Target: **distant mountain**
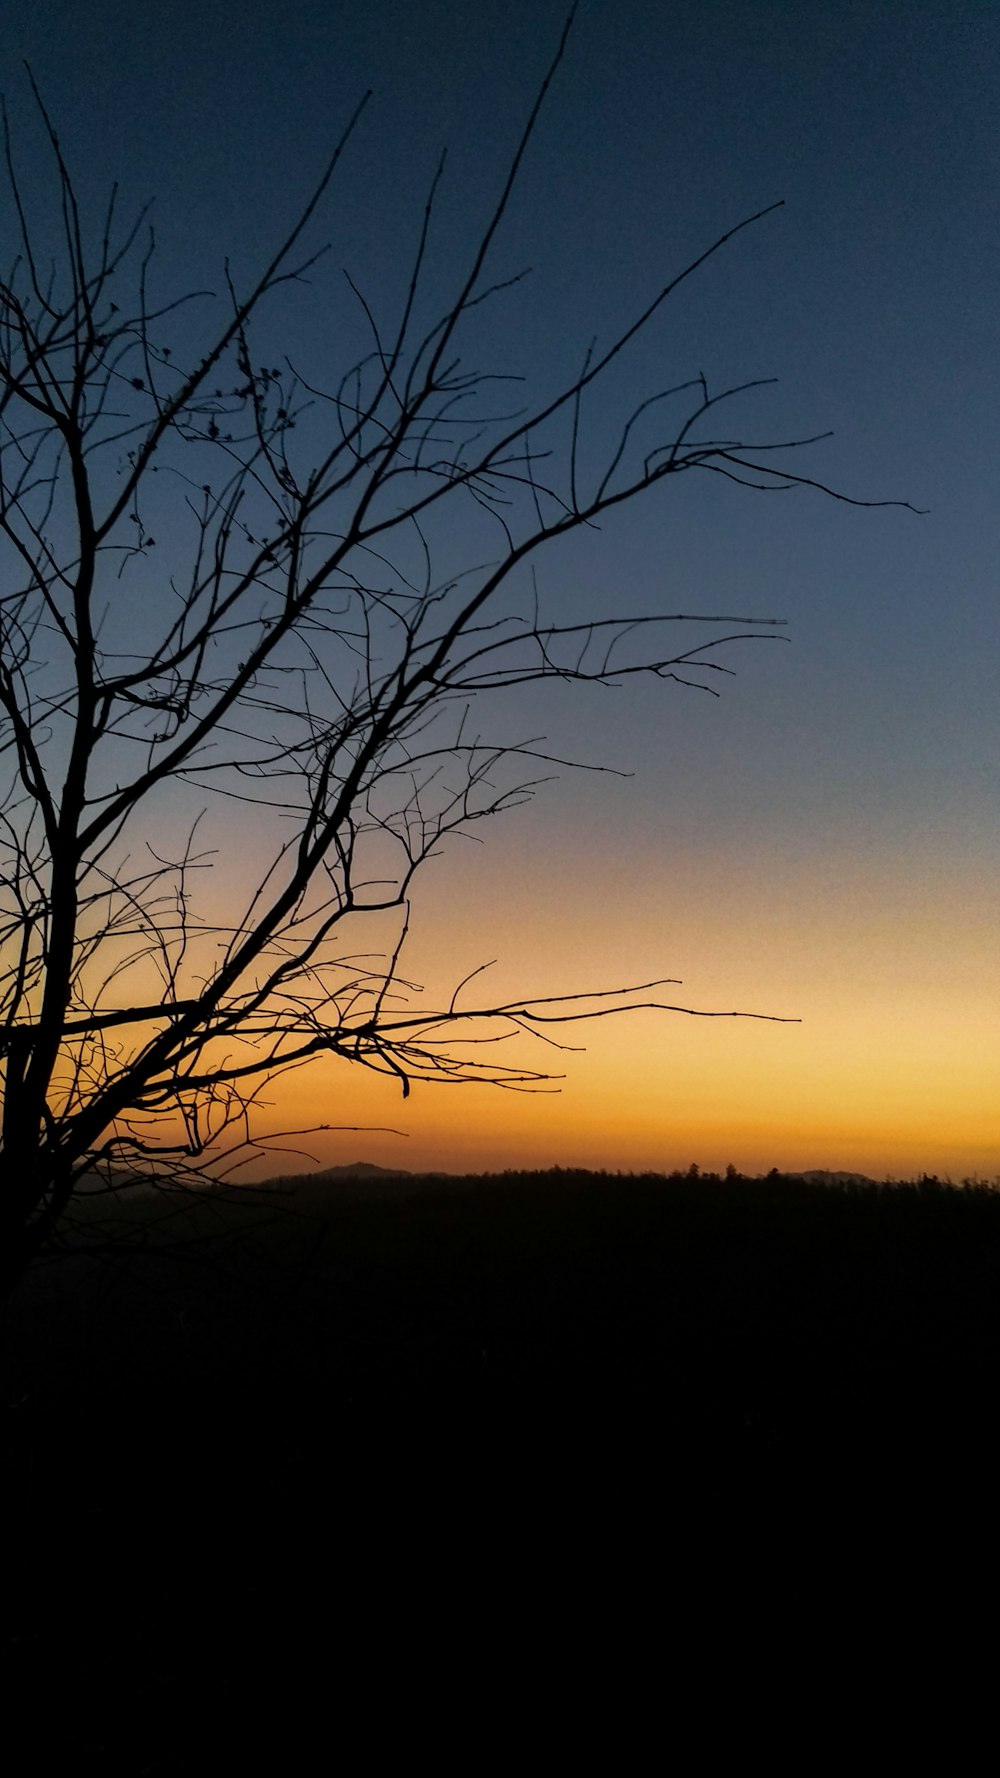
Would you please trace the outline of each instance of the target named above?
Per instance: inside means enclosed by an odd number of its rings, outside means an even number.
[[[870,1177],[857,1172],[814,1169],[795,1174],[795,1176],[811,1184],[833,1186],[841,1186],[851,1184],[873,1186],[879,1183]]]
[[[265,1197],[270,1190],[288,1198],[290,1207],[307,1214],[324,1214],[336,1204],[356,1202],[390,1202],[427,1189],[428,1178],[445,1180],[447,1176],[418,1174],[404,1168],[384,1167],[374,1163],[359,1161],[265,1181],[258,1188]]]
[[[308,1176],[314,1182],[330,1179],[351,1178],[381,1178],[412,1177],[412,1171],[401,1167],[383,1167],[373,1163],[362,1161],[317,1170]]]

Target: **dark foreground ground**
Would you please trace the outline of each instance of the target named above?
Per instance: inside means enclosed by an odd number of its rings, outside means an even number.
[[[627,1738],[649,1708],[678,1726],[693,1711],[700,1770],[740,1713],[775,1704],[774,1734],[808,1674],[840,1674],[823,1708],[837,1712],[873,1672],[884,1704],[894,1655],[905,1641],[911,1690],[922,1653],[993,1644],[1000,1398],[1000,1195],[935,1187],[835,1190],[791,1180],[666,1180],[557,1173],[492,1179],[309,1184],[271,1204],[137,1202],[112,1230],[91,1212],[84,1237],[115,1236],[111,1253],[42,1266],[7,1310],[3,1358],[6,1676],[15,1723],[29,1723],[41,1770],[52,1755],[111,1772],[309,1770],[354,1746],[350,1769],[380,1769],[389,1741],[407,1743],[418,1764],[455,1737],[470,1771],[534,1721],[531,1764],[565,1764],[575,1734],[600,1766],[631,1767]],[[735,1700],[750,1668],[772,1675],[750,1704]]]

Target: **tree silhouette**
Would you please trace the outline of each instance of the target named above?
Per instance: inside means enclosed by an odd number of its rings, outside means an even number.
[[[510,417],[496,398],[496,380],[466,368],[466,338],[490,299],[519,279],[491,282],[490,255],[548,87],[565,49],[567,25],[491,213],[448,308],[432,326],[417,325],[439,170],[426,205],[405,300],[390,332],[358,293],[371,347],[331,389],[256,349],[255,326],[262,303],[321,258],[295,257],[360,121],[361,103],[296,223],[247,291],[226,271],[225,310],[193,358],[185,320],[191,295],[154,302],[146,214],[120,229],[113,199],[90,244],[60,142],[37,92],[58,196],[61,242],[53,269],[37,247],[4,118],[6,163],[21,236],[17,259],[0,289],[0,748],[0,1007],[4,1097],[0,1175],[0,1234],[8,1280],[54,1232],[76,1186],[143,1176],[179,1182],[211,1164],[220,1172],[254,1144],[253,1111],[266,1082],[320,1054],[333,1055],[409,1083],[425,1077],[527,1087],[543,1072],[468,1045],[662,1000],[659,984],[557,1000],[467,1005],[463,982],[444,1006],[422,1008],[402,969],[413,877],[443,839],[524,800],[552,763],[539,744],[489,740],[475,724],[479,701],[495,689],[553,680],[607,684],[643,674],[711,690],[721,644],[769,633],[770,620],[708,616],[697,640],[664,646],[664,626],[694,621],[686,615],[553,623],[543,617],[528,570],[537,555],[609,510],[696,469],[756,488],[822,485],[781,468],[772,451],[711,434],[720,406],[741,390],[711,391],[703,376],[648,396],[596,458],[585,399],[683,282],[767,209],[731,228],[664,285],[558,395]],[[499,544],[493,562],[438,579],[431,561],[442,518],[461,508],[483,515]],[[255,874],[235,915],[221,907],[211,879],[213,824],[224,807],[246,812],[240,856]],[[393,923],[382,952],[370,949],[377,921]]]

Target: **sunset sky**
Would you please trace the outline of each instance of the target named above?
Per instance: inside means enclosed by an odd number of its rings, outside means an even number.
[[[785,200],[681,289],[589,418],[594,438],[611,437],[641,397],[704,371],[712,387],[774,376],[728,422],[756,441],[826,432],[833,438],[787,458],[790,467],[860,499],[912,502],[865,511],[806,490],[760,495],[710,475],[681,475],[538,561],[540,593],[564,622],[580,613],[727,612],[788,620],[786,641],[732,647],[721,698],[653,681],[509,700],[510,738],[544,734],[553,752],[633,774],[569,773],[429,866],[416,889],[408,973],[439,995],[491,958],[481,993],[494,1000],[681,978],[668,997],[696,1009],[783,1014],[789,1025],[644,1012],[567,1028],[574,1054],[523,1049],[525,1060],[566,1073],[557,1096],[418,1086],[410,1099],[344,1065],[318,1067],[275,1093],[274,1122],[391,1125],[405,1135],[325,1134],[307,1144],[318,1164],[364,1159],[416,1169],[551,1166],[856,1169],[876,1176],[1000,1174],[1000,753],[998,549],[1000,258],[1000,21],[984,3],[846,0],[821,8],[769,0],[680,7],[653,0],[584,0],[492,262],[498,279],[531,266],[533,276],[483,317],[480,366],[521,373],[535,398],[575,375],[592,335],[606,341],[672,275],[742,217]],[[404,292],[424,199],[442,146],[450,149],[432,252],[432,283],[445,294],[461,276],[562,27],[563,0],[479,3],[181,0],[156,8],[109,0],[6,0],[0,67],[31,199],[38,135],[20,62],[29,60],[93,213],[118,178],[126,210],[153,195],[163,287],[219,286],[224,255],[246,280],[280,240],[364,89],[374,95],[308,244],[333,243],[322,269],[268,311],[277,347],[332,378],[351,361],[341,321],[344,267],[387,322]]]

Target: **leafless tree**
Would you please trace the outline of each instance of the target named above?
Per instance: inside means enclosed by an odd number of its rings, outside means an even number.
[[[499,411],[496,380],[466,368],[466,336],[493,295],[490,254],[565,39],[564,35],[462,283],[436,325],[417,326],[437,180],[430,191],[403,308],[389,333],[358,292],[371,349],[329,389],[291,363],[262,363],[254,332],[264,300],[317,263],[299,244],[340,171],[358,107],[301,215],[253,286],[242,293],[227,268],[225,306],[206,349],[186,362],[180,300],[152,298],[153,237],[144,217],[120,230],[113,201],[90,243],[60,143],[37,93],[58,193],[61,243],[53,266],[37,247],[5,122],[6,163],[21,243],[0,291],[0,750],[0,1049],[5,1077],[0,1176],[0,1237],[8,1279],[51,1237],[79,1182],[149,1175],[173,1182],[253,1151],[255,1107],[265,1083],[319,1055],[333,1055],[409,1083],[426,1077],[528,1088],[547,1076],[491,1047],[498,1038],[662,999],[659,982],[622,992],[503,1004],[421,1006],[402,969],[413,877],[445,838],[522,801],[552,766],[540,743],[487,740],[473,715],[487,692],[537,681],[607,683],[640,673],[712,689],[721,645],[769,631],[753,619],[710,616],[679,648],[654,639],[689,616],[550,623],[542,617],[528,569],[539,553],[611,509],[696,469],[759,488],[821,485],[779,466],[774,449],[711,434],[721,406],[740,391],[711,392],[703,376],[648,397],[605,445],[597,472],[586,399],[680,285],[767,210],[738,223],[666,284],[555,398],[511,416]],[[246,870],[259,866],[235,918],[212,898],[212,812],[226,799],[246,812]],[[496,559],[442,581],[431,564],[441,514],[474,505],[496,532]],[[375,918],[394,923],[382,953],[369,949]]]

